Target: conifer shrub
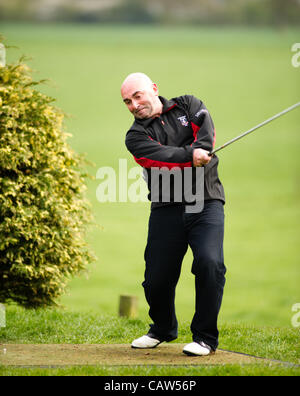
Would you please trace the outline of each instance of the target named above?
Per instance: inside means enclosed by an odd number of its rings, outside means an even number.
[[[87,174],[83,170],[85,166],[85,160],[71,149],[67,142],[68,135],[65,130],[63,112],[53,104],[55,100],[37,90],[39,82],[33,81],[31,69],[21,59],[17,62],[0,67],[0,302],[4,303],[13,301],[26,308],[35,308],[53,305],[64,292],[70,277],[82,273],[94,259],[86,242],[86,228],[91,220],[90,206],[85,196]]]

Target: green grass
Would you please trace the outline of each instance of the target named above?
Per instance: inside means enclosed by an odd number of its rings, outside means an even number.
[[[291,363],[291,365],[270,366],[264,362],[253,366],[247,366],[229,365],[217,367],[203,367],[199,368],[191,367],[123,367],[68,367],[59,369],[23,368],[0,367],[0,375],[121,375],[300,375],[300,368],[295,366],[300,364],[299,331],[293,328],[252,326],[238,323],[223,324],[220,328],[220,348],[224,349]],[[148,328],[148,323],[141,320],[133,320],[105,315],[98,315],[94,313],[81,313],[59,310],[46,310],[28,311],[14,307],[9,307],[7,314],[8,327],[0,331],[0,343],[14,343],[35,344],[39,343],[106,344],[130,343],[139,334],[143,334]],[[186,343],[191,341],[189,323],[183,321],[180,325],[178,338],[175,342]]]
[[[133,27],[36,24],[2,24],[0,30],[5,36],[8,44],[19,47],[8,51],[8,62],[24,54],[33,58],[28,62],[35,71],[36,79],[49,78],[51,82],[39,88],[57,99],[57,104],[70,116],[66,121],[66,127],[73,135],[69,142],[77,151],[84,152],[96,166],[89,171],[95,176],[98,168],[108,166],[118,169],[119,158],[128,158],[128,168],[136,165],[124,145],[125,134],[133,120],[121,101],[119,90],[122,82],[128,73],[139,70],[147,73],[158,83],[162,96],[170,97],[186,94],[194,94],[202,99],[212,114],[217,132],[217,146],[246,130],[299,100],[300,70],[291,66],[291,45],[299,40],[299,30],[188,28]],[[244,139],[220,153],[219,173],[225,188],[226,199],[225,263],[227,267],[227,280],[220,318],[220,326],[224,333],[228,329],[227,345],[231,338],[237,336],[235,329],[253,329],[253,349],[257,341],[259,351],[265,350],[254,334],[260,334],[263,341],[270,328],[272,333],[297,334],[297,329],[291,328],[292,306],[300,300],[299,236],[300,232],[300,183],[299,131],[300,111],[296,110]],[[71,280],[69,291],[60,301],[66,308],[65,315],[91,315],[95,317],[113,317],[117,314],[119,294],[133,294],[139,297],[139,322],[130,324],[128,340],[149,321],[141,284],[144,271],[143,253],[147,235],[148,203],[100,203],[95,199],[99,179],[88,183],[88,195],[98,227],[91,228],[88,239],[99,260],[89,268],[89,276]],[[192,256],[189,250],[184,261],[176,296],[177,316],[187,331],[194,310],[194,280],[191,271]],[[16,340],[28,341],[43,334],[54,342],[55,332],[51,325],[35,335],[20,337],[26,322],[16,328]],[[92,330],[81,337],[97,339]],[[119,322],[118,331],[126,324]],[[77,339],[79,335],[75,332],[70,333]],[[247,347],[246,338],[241,346]],[[62,334],[58,332],[59,339],[63,339]],[[222,343],[226,344],[223,333]]]
[[[210,367],[199,366],[201,367],[180,367],[162,367],[164,366],[156,367],[152,366],[146,367],[69,367],[57,369],[37,368],[24,368],[20,369],[16,368],[4,368],[0,366],[0,375],[11,376],[299,376],[300,372],[299,368],[272,367],[266,368],[255,365],[251,366],[230,365],[221,368],[212,366]]]

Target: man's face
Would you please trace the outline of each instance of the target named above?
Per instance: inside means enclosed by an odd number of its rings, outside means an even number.
[[[135,82],[130,82],[126,84],[122,88],[122,96],[123,100],[127,107],[134,117],[138,119],[142,119],[151,118],[155,113],[155,105],[157,101],[158,91],[156,84],[143,84],[140,80]]]

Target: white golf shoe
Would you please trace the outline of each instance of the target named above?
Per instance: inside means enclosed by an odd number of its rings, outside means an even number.
[[[199,342],[193,342],[191,343],[186,345],[183,349],[183,353],[190,356],[206,356],[212,353],[214,353],[213,352],[210,346],[209,346],[203,342],[197,343]]]
[[[154,348],[158,346],[162,341],[159,340],[155,338],[153,338],[147,335],[145,335],[133,341],[131,345],[132,348],[137,348],[141,349]]]

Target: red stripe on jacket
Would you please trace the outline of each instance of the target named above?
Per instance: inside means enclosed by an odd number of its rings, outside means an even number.
[[[200,127],[195,124],[192,122],[191,121],[192,130],[193,128],[193,133],[194,141],[198,140],[197,139],[197,134],[200,129]]]
[[[192,121],[191,124],[193,131],[194,143],[197,139],[197,133],[199,132],[200,128],[200,127],[195,124]],[[216,130],[214,127],[213,143],[213,148],[215,147],[216,139]]]
[[[167,167],[168,169],[172,169],[176,167],[183,168],[192,166],[192,162],[180,163],[172,163],[154,160],[153,160],[146,158],[142,158],[144,157],[138,158],[134,157],[135,161],[140,165],[145,168],[159,167],[157,168]]]

